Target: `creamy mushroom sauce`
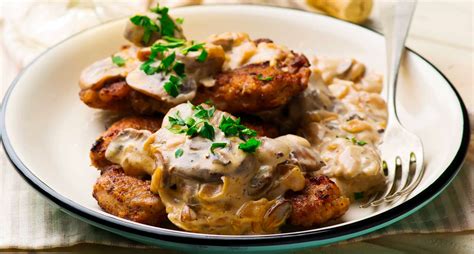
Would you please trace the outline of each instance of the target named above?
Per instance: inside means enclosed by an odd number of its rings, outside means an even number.
[[[320,158],[306,139],[293,135],[286,135],[273,139],[265,137],[260,137],[261,144],[254,153],[243,152],[238,145],[244,141],[238,137],[228,137],[218,127],[223,117],[234,117],[227,113],[217,110],[208,121],[214,127],[215,133],[214,139],[210,140],[199,136],[192,137],[171,131],[169,117],[179,116],[183,119],[193,118],[195,113],[192,104],[186,103],[172,108],[165,117],[161,129],[153,134],[146,131],[127,129],[111,142],[106,152],[107,159],[122,166],[127,174],[138,175],[152,174],[151,190],[159,195],[166,207],[168,218],[177,226],[187,231],[221,234],[254,234],[278,232],[280,225],[283,224],[291,211],[291,206],[282,196],[289,190],[298,191],[305,187],[305,173],[320,169]],[[223,142],[227,144],[224,148],[216,148],[212,153],[210,148],[213,142]],[[176,155],[177,149],[182,149],[182,156]]]
[[[222,46],[226,53],[226,59],[222,69],[226,71],[238,68],[244,65],[261,63],[265,62],[269,62],[270,66],[275,66],[279,60],[292,56],[291,52],[286,47],[270,42],[264,41],[257,43],[255,41],[251,40],[248,34],[240,32],[227,32],[225,33],[212,35],[206,40],[213,44]]]
[[[382,135],[386,126],[387,115],[386,104],[379,94],[382,89],[382,76],[366,71],[364,65],[352,59],[314,58],[312,66],[313,77],[310,85],[297,107],[305,112],[303,125],[298,132],[310,141],[315,149],[319,152],[325,165],[319,173],[332,177],[346,195],[352,198],[354,193],[375,191],[385,183],[380,156],[377,147],[381,140]]]
[[[106,81],[111,80],[123,79],[140,64],[139,60],[137,58],[137,54],[138,48],[131,46],[125,46],[122,50],[118,52],[113,55],[98,61],[97,61],[83,70],[80,76],[79,84],[81,89],[86,89],[90,88],[97,89],[103,86]],[[112,57],[115,56],[120,57],[125,60],[124,66],[119,66],[112,62]]]

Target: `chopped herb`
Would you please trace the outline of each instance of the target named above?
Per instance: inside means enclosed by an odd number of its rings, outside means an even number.
[[[256,131],[248,128],[245,126],[240,124],[240,117],[235,120],[232,118],[223,116],[220,123],[219,128],[223,131],[226,136],[239,136],[241,139],[246,140],[246,137],[253,137],[257,135]]]
[[[197,125],[192,125],[194,126],[189,126],[186,132],[186,135],[193,137],[197,135],[198,131]]]
[[[178,76],[184,78],[185,76],[185,66],[184,64],[180,62],[176,62],[173,67],[173,69]]]
[[[196,121],[195,122],[194,118],[190,117],[188,117],[185,121],[186,126],[190,127],[194,125],[195,125]]]
[[[171,126],[177,125],[181,126],[185,126],[186,124],[184,120],[179,116],[180,112],[178,111],[177,111],[174,117],[170,116],[168,117],[169,123],[170,121]]]
[[[155,13],[160,15],[161,16],[159,19],[161,27],[161,34],[164,36],[172,36],[174,35],[175,25],[174,21],[171,18],[168,13],[169,9],[166,7],[161,8],[158,4],[155,8],[151,8],[150,10]]]
[[[215,109],[215,107],[213,106],[209,109],[208,110],[203,107],[202,105],[197,105],[199,106],[193,106],[193,109],[197,112],[193,115],[196,117],[202,119],[206,119],[210,118],[214,115]]]
[[[258,74],[257,77],[259,80],[264,81],[272,81],[273,79],[273,77],[271,76],[264,77],[262,74]]]
[[[198,62],[203,62],[207,59],[208,53],[205,49],[203,49],[197,59]]]
[[[244,143],[239,144],[239,147],[237,147],[245,152],[252,153],[254,153],[259,146],[260,146],[261,142],[260,140],[253,138],[251,138]]]
[[[253,137],[257,135],[257,132],[254,130],[247,128],[246,128],[242,130],[241,133],[242,134],[248,136]]]
[[[178,158],[182,156],[184,152],[183,149],[179,148],[175,151],[175,158]]]
[[[148,44],[150,40],[152,33],[160,31],[160,30],[156,23],[149,18],[150,17],[140,15],[136,15],[129,19],[134,25],[140,26],[144,28],[144,33],[142,39],[143,44]]]
[[[196,51],[203,50],[204,48],[204,43],[200,43],[198,44],[194,44],[185,48],[184,47],[181,51],[182,54],[186,55],[190,52],[194,52]]]
[[[173,97],[177,97],[179,93],[179,89],[182,84],[182,80],[178,77],[173,75],[171,75],[169,81],[168,81],[164,84],[164,88],[167,93],[171,96]]]
[[[176,23],[180,24],[180,25],[184,23],[184,18],[183,18],[179,17],[181,18],[176,18]]]
[[[140,66],[140,69],[144,71],[147,75],[152,75],[156,73],[157,71],[158,73],[158,67],[151,66],[152,62],[146,62]]]
[[[368,143],[362,140],[358,140],[354,137],[350,138],[348,137],[346,137],[344,138],[350,141],[355,145],[363,146],[367,144]]]
[[[359,200],[363,198],[364,197],[364,193],[362,192],[355,192],[354,194],[354,198],[355,200]]]
[[[214,153],[214,149],[219,148],[223,148],[227,146],[227,143],[219,142],[215,142],[217,143],[212,143],[210,150],[213,155]]]
[[[123,67],[125,64],[125,59],[121,58],[123,57],[117,56],[112,56],[112,62],[119,67]]]
[[[206,138],[210,140],[213,140],[215,135],[214,127],[207,122],[204,122],[203,126],[199,129],[199,135],[202,137]]]
[[[182,45],[180,46],[185,45],[183,44],[187,41],[185,39],[181,39],[169,36],[163,36],[163,39],[169,42],[181,43],[180,44]]]
[[[170,54],[162,60],[158,68],[159,68],[160,72],[161,71],[169,72],[169,69],[174,61],[175,61],[176,56],[175,52],[173,52]]]
[[[233,118],[229,117],[223,116],[219,125],[219,129],[221,129],[227,137],[228,136],[237,136],[240,130],[240,118],[237,118],[235,121]]]

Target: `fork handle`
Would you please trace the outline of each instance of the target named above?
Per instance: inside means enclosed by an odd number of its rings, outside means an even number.
[[[398,1],[387,5],[383,14],[385,18],[384,23],[386,48],[387,70],[387,93],[388,117],[390,123],[399,122],[399,119],[397,115],[396,104],[396,87],[401,58],[403,51],[405,48],[405,43],[416,4],[416,0],[411,0],[407,1]]]

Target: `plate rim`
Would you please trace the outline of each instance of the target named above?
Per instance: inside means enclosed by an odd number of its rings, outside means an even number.
[[[178,244],[183,244],[228,247],[253,247],[292,245],[303,243],[316,243],[322,241],[334,242],[351,238],[366,234],[394,223],[413,213],[430,202],[446,188],[458,173],[464,161],[470,141],[470,134],[469,119],[466,107],[459,93],[449,79],[432,63],[415,51],[406,46],[406,50],[412,53],[433,68],[444,80],[450,86],[456,97],[462,112],[463,120],[463,131],[461,143],[453,159],[449,165],[439,177],[425,189],[412,198],[397,206],[377,215],[344,225],[328,229],[321,229],[317,231],[298,231],[288,235],[267,235],[248,237],[210,235],[165,229],[157,227],[149,228],[145,225],[136,224],[113,217],[101,214],[83,206],[61,195],[33,174],[20,159],[10,141],[6,129],[6,111],[11,93],[25,72],[41,58],[51,50],[69,40],[86,32],[125,19],[119,18],[88,28],[65,39],[50,47],[40,54],[21,71],[13,81],[5,94],[0,119],[0,129],[2,145],[11,164],[27,183],[49,200],[71,215],[75,215],[82,220],[116,233],[116,230],[130,234]],[[203,9],[217,7],[230,8],[243,5],[247,8],[280,9],[280,11],[293,12],[297,15],[315,15],[330,19],[334,22],[341,22],[351,26],[355,29],[365,29],[383,37],[379,31],[322,14],[309,12],[304,10],[274,6],[243,4],[214,4],[212,5],[199,5],[179,7],[174,9],[186,9],[190,8]]]

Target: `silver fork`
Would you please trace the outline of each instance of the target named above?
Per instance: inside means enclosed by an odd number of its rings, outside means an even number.
[[[386,190],[374,194],[368,198],[367,202],[359,206],[363,208],[378,205],[396,200],[403,196],[407,195],[414,190],[421,180],[424,173],[423,160],[423,150],[422,143],[419,137],[405,129],[401,124],[397,115],[396,104],[396,87],[401,58],[415,7],[417,1],[403,1],[392,5],[384,14],[386,18],[384,25],[386,29],[385,38],[386,43],[387,65],[387,92],[388,122],[382,143],[379,147],[383,161],[383,168],[387,178]]]

